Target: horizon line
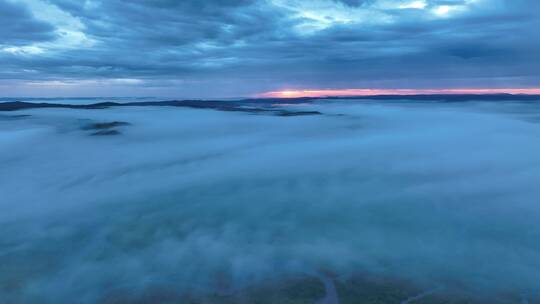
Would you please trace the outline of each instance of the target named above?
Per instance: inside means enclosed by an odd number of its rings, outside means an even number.
[[[168,96],[128,96],[124,95],[120,96],[57,96],[0,96],[0,99],[101,99],[119,99],[123,98],[130,99],[154,99],[159,101],[172,100],[202,100],[206,101],[215,100],[259,99],[265,99],[278,98],[278,99],[311,98],[359,97],[382,96],[411,96],[434,95],[514,95],[532,96],[540,95],[540,88],[502,89],[469,88],[465,89],[316,89],[294,90],[271,91],[244,96],[214,98],[210,97],[190,97]],[[5,102],[0,100],[1,103]]]
[[[496,89],[474,88],[472,89],[318,89],[296,90],[268,91],[254,96],[258,98],[297,98],[308,97],[312,98],[333,97],[355,97],[385,95],[405,96],[418,95],[480,95],[501,94],[524,95],[540,95],[540,88],[510,89]]]

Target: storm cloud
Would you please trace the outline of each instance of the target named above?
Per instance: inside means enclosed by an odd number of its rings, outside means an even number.
[[[54,38],[54,27],[47,23],[35,19],[31,14],[27,7],[16,3],[2,0],[0,3],[0,36],[1,38],[0,45],[15,46],[50,40]]]
[[[82,94],[99,90],[99,94],[223,97],[245,96],[267,91],[289,88],[369,88],[534,87],[539,85],[540,40],[535,30],[539,25],[539,3],[531,0],[433,0],[405,1],[371,0],[367,1],[335,0],[300,1],[295,0],[145,1],[1,0],[0,42],[0,90],[6,95]]]

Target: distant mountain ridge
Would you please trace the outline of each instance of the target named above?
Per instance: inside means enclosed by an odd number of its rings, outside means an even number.
[[[311,97],[289,98],[251,98],[235,100],[198,100],[194,99],[182,100],[149,101],[119,102],[103,102],[84,104],[69,104],[49,102],[40,102],[14,101],[0,102],[0,111],[12,111],[28,109],[45,108],[90,109],[103,109],[111,107],[156,106],[164,106],[183,107],[207,109],[215,109],[227,111],[246,111],[245,106],[269,106],[286,103],[289,104],[304,103],[312,101],[329,100],[363,100],[396,101],[400,100],[417,101],[454,102],[481,101],[540,101],[540,95],[498,94],[423,94],[421,95],[379,95],[369,96]],[[250,111],[266,111],[263,109],[250,109]]]

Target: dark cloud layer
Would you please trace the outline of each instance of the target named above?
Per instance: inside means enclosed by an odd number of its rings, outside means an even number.
[[[123,79],[130,89],[147,89],[158,94],[195,95],[242,95],[288,87],[389,87],[396,88],[437,87],[530,87],[540,85],[540,41],[535,29],[540,25],[538,1],[528,0],[451,0],[416,1],[425,5],[423,9],[401,8],[396,4],[409,5],[414,1],[398,1],[370,0],[322,0],[306,2],[290,0],[148,1],[97,0],[93,1],[51,0],[43,2],[69,16],[81,25],[74,35],[85,42],[77,41],[72,36],[54,41],[54,33],[65,30],[53,14],[46,20],[36,18],[31,14],[32,4],[27,10],[20,2],[0,1],[2,14],[8,16],[2,20],[0,52],[1,79],[20,83],[61,81],[74,83]],[[13,51],[13,46],[21,47],[38,46],[38,52]],[[43,41],[52,39],[52,43],[43,46]]]
[[[54,38],[54,27],[44,22],[35,19],[27,8],[27,7],[21,4],[5,0],[0,0],[0,45],[22,45],[34,42],[50,40]]]

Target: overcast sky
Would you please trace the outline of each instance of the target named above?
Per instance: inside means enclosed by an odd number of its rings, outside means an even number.
[[[446,88],[540,88],[540,0],[530,0],[236,0],[0,0],[0,96],[137,96],[222,97],[250,96],[269,91],[300,89],[351,89],[380,88],[403,89]]]

